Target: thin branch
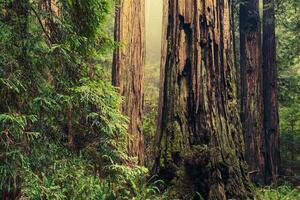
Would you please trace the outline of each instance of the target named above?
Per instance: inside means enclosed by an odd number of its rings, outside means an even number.
[[[43,30],[43,31],[47,38],[50,42],[50,43],[54,43],[53,42],[51,38],[48,34],[46,29],[43,24],[43,23],[35,9],[31,6],[30,7],[31,9],[37,18],[39,22],[39,23],[41,26]]]

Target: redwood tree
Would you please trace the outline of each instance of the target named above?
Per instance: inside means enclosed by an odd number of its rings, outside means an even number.
[[[280,162],[279,139],[279,126],[278,103],[277,75],[276,58],[276,52],[275,29],[275,19],[274,0],[264,0],[263,21],[263,72],[264,94],[264,115],[265,137],[265,180],[267,184],[269,184],[275,181],[279,166]]]
[[[167,26],[168,20],[168,2],[167,0],[163,0],[163,17],[162,15],[163,23],[161,43],[161,52],[160,71],[160,88],[163,88],[164,86],[164,81],[165,71],[164,73],[165,68],[164,67],[166,63],[167,49],[168,40],[167,35],[167,30],[165,27]],[[159,94],[159,106],[157,124],[157,130],[161,130],[162,115],[163,101],[163,94],[164,90],[162,89],[160,89]],[[156,135],[159,136],[159,134]],[[158,137],[157,140],[158,142]]]
[[[242,122],[245,140],[245,157],[248,164],[252,181],[260,183],[263,183],[265,166],[264,155],[264,142],[263,119],[263,84],[261,62],[261,34],[259,10],[259,0],[242,0],[240,7],[240,67],[241,89],[241,120]]]
[[[191,0],[187,1],[177,0],[168,0],[168,19],[166,27],[167,43],[165,64],[162,65],[163,69],[161,106],[161,114],[158,132],[158,154],[153,171],[157,173],[169,183],[175,185],[177,197],[184,199],[191,199],[196,192],[205,199],[225,199],[229,198],[240,199],[247,199],[251,193],[245,169],[243,154],[243,144],[242,133],[237,108],[236,83],[236,70],[233,62],[231,20],[231,1],[225,0],[209,0],[205,1]]]
[[[142,131],[143,115],[143,100],[144,96],[143,91],[143,86],[144,74],[143,74],[145,59],[145,4],[144,0],[119,0],[117,3],[115,21],[115,41],[120,42],[120,47],[115,50],[113,60],[112,79],[113,85],[119,88],[120,94],[124,96],[124,102],[121,109],[124,114],[128,116],[130,121],[129,123],[128,132],[131,133],[131,137],[128,143],[128,148],[130,155],[138,157],[139,164],[142,164],[144,160],[144,143]]]

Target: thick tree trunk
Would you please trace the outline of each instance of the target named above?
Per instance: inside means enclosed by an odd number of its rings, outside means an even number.
[[[237,108],[236,85],[236,72],[232,56],[231,2],[227,0],[209,0],[205,1],[191,0],[168,0],[168,7],[167,44],[165,65],[163,59],[162,66],[164,73],[161,103],[161,121],[158,127],[159,153],[154,168],[161,177],[175,185],[178,198],[187,199],[192,198],[196,191],[205,199],[224,199],[228,198],[245,199],[251,195],[243,158],[243,140]]]
[[[276,52],[275,29],[275,19],[274,0],[264,0],[263,21],[263,72],[264,94],[264,114],[265,136],[265,178],[267,185],[275,182],[280,162],[279,139],[279,126],[278,103],[277,75],[276,58]]]
[[[143,89],[145,54],[145,40],[144,42],[145,34],[145,4],[144,0],[119,0],[116,13],[115,22],[115,40],[121,43],[121,47],[115,50],[114,54],[112,76],[113,85],[117,86],[120,92],[125,98],[122,108],[122,112],[129,117],[130,121],[128,130],[132,137],[129,142],[128,147],[130,155],[138,157],[139,164],[143,164],[144,160],[144,143],[142,131],[143,115],[143,97],[144,99]]]
[[[245,139],[245,157],[250,169],[250,174],[252,181],[259,183],[263,183],[264,173],[264,142],[263,119],[263,94],[262,83],[261,52],[261,33],[259,11],[259,0],[243,0],[240,6],[240,65],[241,87],[241,118]]]

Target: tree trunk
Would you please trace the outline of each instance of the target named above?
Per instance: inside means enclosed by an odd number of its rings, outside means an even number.
[[[44,27],[44,33],[50,41],[51,43],[55,43],[58,42],[59,37],[60,33],[59,34],[57,23],[56,23],[61,16],[61,6],[58,1],[59,0],[44,0],[40,3],[42,4],[41,6],[44,11],[48,13],[47,14],[42,20],[42,24]]]
[[[226,0],[207,1],[189,0],[169,0],[167,5],[168,10],[167,37],[165,41],[166,49],[166,62],[162,61],[163,81],[161,104],[160,123],[158,133],[158,157],[153,170],[170,183],[175,185],[177,198],[188,199],[200,194],[205,199],[225,199],[230,198],[245,199],[251,195],[243,158],[243,142],[241,128],[237,108],[236,83],[236,71],[232,57],[231,2]]]
[[[250,169],[250,176],[252,180],[257,183],[263,183],[264,173],[264,142],[263,119],[263,99],[261,57],[261,33],[259,11],[259,0],[243,0],[240,5],[240,65],[241,87],[241,118],[245,139],[245,157]]]
[[[164,27],[167,27],[168,21],[168,1],[166,0],[162,0],[163,2],[163,13],[162,20],[163,18],[162,25],[162,30],[161,47],[161,51],[160,72],[160,86],[158,108],[158,113],[156,135],[156,142],[159,142],[155,145],[158,147],[159,146],[160,138],[162,127],[162,117],[163,101],[164,91],[162,88],[164,87],[165,65],[166,64],[167,48],[168,41],[167,34],[167,29]],[[160,158],[160,154],[156,148],[155,154],[155,158],[156,156],[154,163],[159,163]],[[152,169],[151,174],[153,174],[157,173],[158,169],[157,170],[158,165],[154,164]]]
[[[264,0],[263,21],[263,72],[264,94],[264,115],[265,137],[265,178],[267,185],[275,182],[280,162],[279,139],[279,126],[278,103],[277,75],[276,58],[276,52],[275,29],[275,19],[274,0]]]
[[[115,86],[119,88],[120,93],[125,97],[122,107],[122,112],[129,117],[130,122],[129,124],[128,131],[132,137],[129,141],[128,148],[130,155],[138,157],[138,162],[143,165],[144,159],[144,143],[142,131],[143,115],[143,102],[144,96],[143,89],[145,54],[145,4],[144,0],[119,0],[116,12],[115,21],[115,40],[121,43],[121,47],[115,50],[113,60],[112,81]]]

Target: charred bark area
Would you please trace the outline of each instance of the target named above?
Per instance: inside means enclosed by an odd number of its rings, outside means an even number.
[[[237,109],[236,72],[232,55],[231,2],[226,0],[209,1],[187,0],[169,0],[167,5],[168,11],[167,29],[166,60],[162,62],[163,78],[163,85],[162,90],[160,121],[158,128],[158,156],[153,170],[171,184],[175,185],[177,198],[188,199],[193,198],[197,191],[205,199],[225,199],[229,198],[240,199],[246,199],[251,196],[248,178],[246,174],[243,153],[243,143],[241,127]]]
[[[124,98],[124,102],[121,109],[124,114],[128,116],[130,121],[128,131],[132,136],[128,143],[128,148],[130,155],[138,157],[139,164],[143,164],[144,160],[144,142],[142,130],[143,119],[144,95],[143,89],[145,54],[145,18],[144,20],[145,12],[145,4],[144,0],[119,0],[116,7],[115,26],[115,41],[120,42],[120,47],[116,49],[114,53],[112,73],[112,84],[119,88],[120,93]]]
[[[267,184],[275,183],[280,163],[279,136],[279,130],[278,99],[278,95],[277,76],[278,78],[276,63],[276,52],[275,29],[275,19],[274,0],[264,0],[263,23],[263,72],[264,94],[264,114],[265,136],[265,180]]]
[[[264,180],[264,168],[265,170],[264,151],[263,106],[263,81],[261,63],[261,33],[259,11],[259,0],[243,0],[240,5],[240,67],[241,89],[241,119],[243,127],[245,142],[245,157],[248,164],[251,178],[253,182],[262,184]]]

